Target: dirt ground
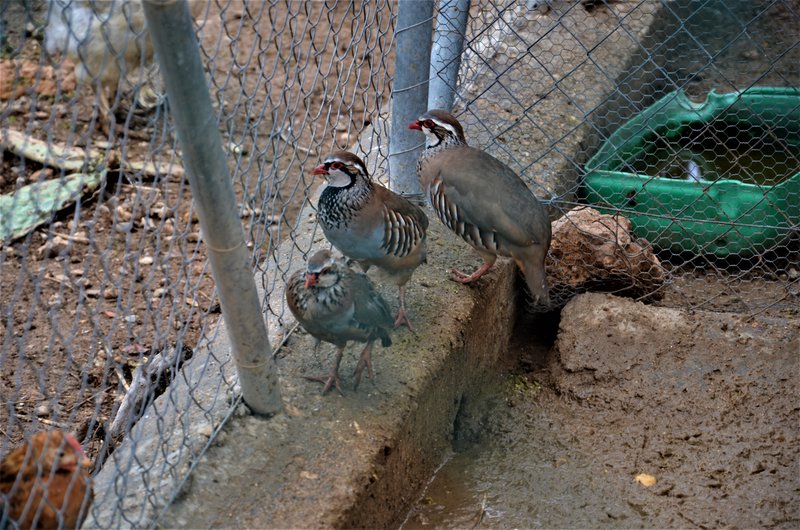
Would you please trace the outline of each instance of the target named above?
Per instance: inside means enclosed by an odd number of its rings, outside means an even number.
[[[159,162],[174,160],[176,142],[165,122],[163,109],[148,113],[136,111],[126,129],[145,137],[142,141],[120,134],[110,142],[97,125],[95,96],[88,86],[76,86],[71,64],[40,60],[47,7],[43,0],[11,4],[3,9],[0,102],[1,125],[53,143],[99,148],[111,171],[98,191],[82,198],[79,211],[73,205],[20,240],[4,242],[0,254],[2,312],[0,396],[0,432],[11,446],[19,442],[31,423],[76,431],[92,457],[114,448],[106,433],[137,366],[145,366],[157,352],[174,349],[178,365],[217,323],[219,309],[186,176],[179,172],[156,175],[122,169],[115,160]],[[223,141],[231,151],[230,167],[248,241],[256,263],[262,263],[271,246],[287,236],[314,183],[304,169],[335,146],[343,149],[368,122],[364,109],[380,105],[386,89],[377,78],[355,75],[353,65],[375,60],[369,71],[380,72],[388,65],[381,58],[390,28],[388,15],[378,18],[369,6],[293,3],[245,7],[241,2],[213,3],[197,20],[203,40],[203,51],[212,79],[212,98],[220,110]],[[59,173],[4,150],[0,164],[0,193],[11,193],[20,186],[60,177]],[[327,27],[348,14],[349,10],[375,22],[371,30],[341,23],[332,37]],[[132,94],[124,93],[115,114],[119,123],[126,122]],[[169,372],[153,383],[152,398],[166,386]],[[371,31],[369,38],[353,39],[354,34]]]
[[[797,497],[800,487],[799,403],[800,319],[763,315],[752,318],[731,314],[656,308],[597,293],[576,298],[562,313],[556,339],[553,333],[558,315],[520,320],[511,357],[522,363],[498,381],[461,419],[450,459],[439,470],[404,523],[403,528],[516,527],[796,528],[800,521]]]

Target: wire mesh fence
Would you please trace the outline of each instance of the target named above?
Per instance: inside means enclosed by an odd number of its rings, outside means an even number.
[[[75,432],[95,467],[112,475],[114,488],[98,493],[91,511],[108,526],[147,525],[180,490],[194,463],[220,427],[219,408],[228,419],[239,403],[232,362],[202,347],[219,333],[220,310],[188,184],[139,2],[28,1],[0,6],[0,144],[0,220],[2,284],[0,454],[5,455],[33,432],[58,428]],[[626,264],[608,268],[616,281],[602,286],[672,306],[752,312],[798,310],[799,121],[790,117],[800,113],[800,10],[793,0],[718,2],[685,1],[554,2],[472,2],[455,91],[455,109],[470,142],[508,163],[549,206],[552,220],[589,201],[609,216],[588,221],[604,225],[597,245]],[[391,98],[397,6],[394,2],[190,1],[216,114],[208,124],[220,129],[267,320],[280,327],[286,312],[273,296],[311,249],[313,239],[303,237],[304,207],[313,204],[318,185],[310,171],[327,152],[354,147],[377,176],[384,172],[389,154],[388,110]],[[143,414],[158,418],[150,459],[114,452]],[[720,100],[717,114],[698,110],[712,88],[722,95],[766,86],[781,88],[779,108],[737,97]],[[187,436],[187,415],[170,415],[154,404],[157,397],[194,411],[210,425],[205,440]],[[757,199],[732,211],[720,194],[732,179],[749,184]],[[580,246],[568,256],[555,239],[548,271],[555,274],[583,259]],[[133,474],[159,477],[144,489],[144,506],[130,510]],[[629,121],[655,103],[658,117],[676,105],[686,119]],[[601,286],[599,280],[575,286],[555,284],[554,301],[562,303],[579,290]],[[604,190],[587,169],[608,172],[621,189]],[[212,395],[199,398],[197,378],[211,382]],[[647,289],[630,290],[631,276],[644,277]],[[590,231],[578,218],[566,217],[560,223]],[[689,185],[695,194],[686,198],[672,186]],[[162,476],[174,479],[165,488],[154,485]],[[757,210],[766,204],[773,219]],[[771,230],[764,241],[750,239]]]
[[[798,180],[797,118],[798,100],[798,5],[793,2],[681,2],[492,2],[473,5],[460,74],[456,107],[474,145],[481,146],[520,172],[538,196],[550,201],[552,218],[559,218],[579,203],[591,203],[607,214],[619,214],[632,221],[634,245],[605,275],[620,281],[605,282],[604,288],[662,300],[665,305],[752,313],[772,307],[790,310],[797,307]],[[555,298],[565,301],[577,291],[599,287],[591,281],[577,286],[568,280],[556,287]],[[571,267],[572,261],[559,262],[562,241],[555,235],[549,273]],[[652,248],[662,271],[654,274],[649,257],[643,270],[635,263]],[[617,239],[622,225],[609,217],[604,238]],[[587,227],[567,223],[585,233]]]

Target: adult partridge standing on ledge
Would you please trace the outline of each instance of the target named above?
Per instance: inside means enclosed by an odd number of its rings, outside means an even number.
[[[366,275],[351,270],[343,263],[337,262],[328,250],[320,250],[309,259],[305,271],[297,271],[287,283],[286,300],[291,311],[303,327],[315,338],[334,344],[337,348],[334,364],[329,374],[306,378],[324,383],[323,395],[333,386],[342,394],[338,370],[347,340],[367,342],[355,369],[355,389],[359,385],[362,371],[366,366],[370,380],[374,377],[371,359],[371,345],[378,338],[384,347],[391,346],[391,341],[388,332],[393,322],[390,310],[386,302],[375,289]]]
[[[551,240],[551,226],[543,206],[514,171],[491,155],[467,145],[462,127],[455,117],[446,111],[433,109],[427,112],[410,124],[408,128],[422,131],[426,137],[426,146],[418,162],[418,173],[423,190],[427,191],[433,208],[442,222],[474,247],[485,261],[475,272],[469,275],[453,268],[454,280],[464,284],[479,278],[491,268],[498,255],[512,257],[524,274],[535,304],[549,304],[545,267],[545,260]]]
[[[358,156],[346,151],[338,151],[327,156],[323,162],[313,170],[312,175],[325,175],[328,185],[321,195],[318,204],[318,218],[326,238],[347,257],[358,262],[365,271],[374,264],[399,287],[399,298],[400,308],[394,322],[395,327],[404,324],[411,330],[414,330],[405,310],[405,286],[416,268],[426,260],[426,234],[428,220],[423,210],[399,195],[371,180],[364,163]]]

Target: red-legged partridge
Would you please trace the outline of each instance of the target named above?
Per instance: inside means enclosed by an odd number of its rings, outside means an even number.
[[[426,260],[426,234],[428,220],[423,210],[399,195],[371,180],[364,163],[358,156],[346,151],[339,151],[328,155],[321,164],[314,169],[312,175],[325,175],[328,185],[321,195],[318,204],[318,219],[326,238],[347,257],[358,262],[365,271],[374,264],[399,288],[399,311],[394,322],[395,327],[404,324],[414,330],[405,309],[405,286],[416,268]]]
[[[454,281],[468,283],[479,278],[491,268],[498,255],[512,257],[523,273],[534,302],[538,304],[549,304],[547,283],[544,264],[551,240],[551,226],[543,206],[514,171],[491,155],[467,145],[461,125],[451,113],[440,110],[429,110],[408,127],[424,132],[426,139],[426,146],[418,162],[418,173],[423,190],[427,192],[433,208],[442,222],[474,247],[485,261],[472,275],[453,269]]]
[[[291,311],[303,327],[316,339],[334,344],[337,348],[334,364],[329,374],[306,378],[324,383],[322,394],[326,393],[334,386],[342,394],[338,370],[346,343],[352,340],[366,343],[354,372],[356,389],[359,385],[362,371],[366,366],[370,380],[374,377],[371,358],[372,343],[379,338],[384,347],[391,346],[391,340],[388,333],[393,323],[391,312],[385,300],[375,289],[366,275],[353,271],[342,262],[335,260],[329,250],[320,250],[309,258],[305,272],[299,269],[289,280],[286,291],[286,300]]]

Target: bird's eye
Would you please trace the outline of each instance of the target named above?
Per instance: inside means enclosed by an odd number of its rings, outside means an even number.
[[[422,126],[429,129],[433,129],[435,126],[434,122],[431,120],[425,120],[422,124]]]
[[[341,162],[335,161],[330,164],[330,169],[336,170],[340,170],[343,168],[343,164]]]

